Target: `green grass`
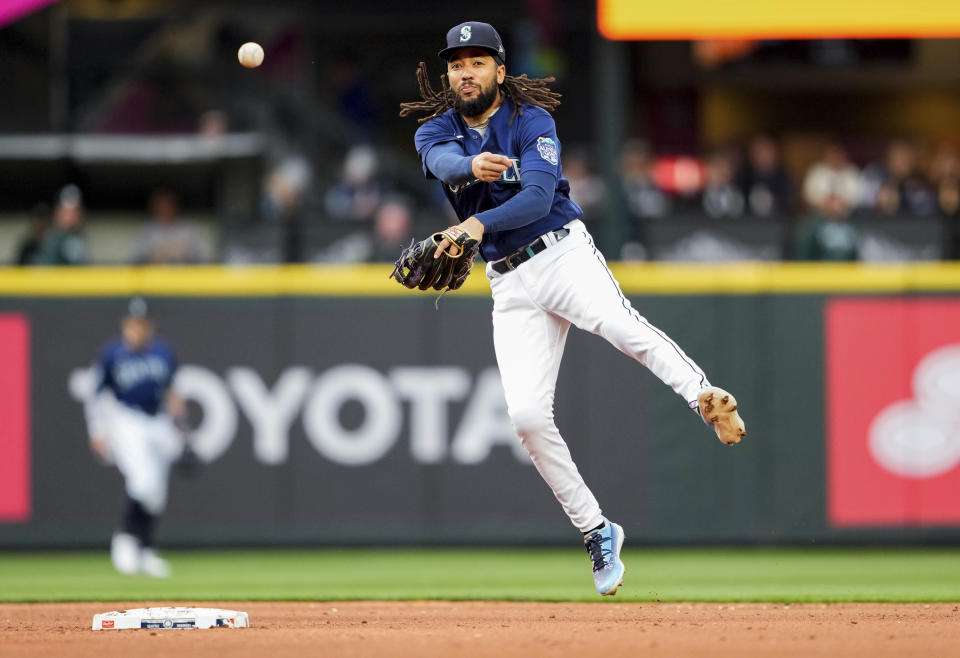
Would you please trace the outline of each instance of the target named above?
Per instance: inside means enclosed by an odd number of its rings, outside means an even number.
[[[596,601],[586,555],[578,550],[338,550],[190,551],[166,553],[175,575],[167,580],[120,576],[112,571],[107,553],[0,553],[0,602],[53,601],[174,601],[407,599]],[[960,549],[637,549],[623,551],[627,566],[626,585],[612,601],[899,601],[960,601]]]

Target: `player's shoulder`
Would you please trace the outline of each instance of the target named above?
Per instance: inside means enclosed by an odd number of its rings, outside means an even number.
[[[524,103],[520,106],[523,111],[523,115],[532,118],[547,118],[553,120],[552,114],[544,108],[538,105],[531,103]]]
[[[425,122],[417,129],[416,134],[417,138],[446,134],[459,129],[456,119],[456,113],[454,109],[450,108],[441,114]]]
[[[173,350],[169,343],[161,336],[154,336],[150,345],[150,351],[156,354],[173,359]]]
[[[121,336],[113,336],[100,346],[99,357],[101,361],[111,360],[116,357],[117,354],[123,351],[123,342]]]
[[[459,140],[463,139],[463,131],[457,121],[454,109],[449,109],[442,114],[426,122],[419,127],[415,135],[415,145],[418,152],[423,156],[429,148],[437,144]]]
[[[545,109],[537,105],[529,103],[523,103],[521,107],[522,112],[519,116],[519,121],[521,125],[534,126],[554,126],[555,122],[551,113]]]

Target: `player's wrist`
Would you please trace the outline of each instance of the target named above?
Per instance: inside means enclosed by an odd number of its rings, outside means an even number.
[[[481,179],[483,175],[483,171],[482,167],[483,163],[483,153],[472,156],[470,159],[470,168],[471,172],[476,179]]]
[[[474,239],[480,240],[485,230],[485,226],[481,220],[476,216],[472,216],[460,223],[460,228],[465,231]]]

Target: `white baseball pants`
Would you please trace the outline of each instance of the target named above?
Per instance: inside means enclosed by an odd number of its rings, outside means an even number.
[[[162,413],[152,416],[118,403],[111,405],[107,415],[108,441],[115,462],[124,479],[126,493],[133,499],[139,502],[150,515],[157,516],[165,509],[167,498],[170,466],[182,450],[172,419],[168,414]]]
[[[642,363],[683,398],[693,410],[700,390],[710,384],[702,370],[664,333],[641,316],[626,299],[582,221],[576,219],[565,226],[572,232],[565,238],[520,265],[517,269],[500,275],[487,265],[493,299],[493,333],[495,350],[510,419],[532,461],[575,526],[584,532],[603,523],[599,504],[583,480],[554,421],[553,407],[557,376],[570,324],[603,337],[618,349]]]

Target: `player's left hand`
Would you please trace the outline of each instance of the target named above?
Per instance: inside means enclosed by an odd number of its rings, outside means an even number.
[[[175,468],[177,472],[186,477],[191,478],[197,475],[203,465],[201,460],[192,447],[188,439],[183,445],[183,449],[179,457],[174,463]]]
[[[478,232],[482,234],[482,226],[476,218],[471,218],[464,222],[433,234],[420,241],[412,240],[409,246],[403,249],[390,276],[407,288],[425,290],[432,288],[443,291],[459,289],[471,272],[475,257],[480,245],[479,239],[473,237],[469,231],[461,227],[470,227],[474,222],[481,228]]]
[[[91,449],[98,458],[105,461],[110,459],[110,452],[109,445],[103,437],[96,435],[89,436]]]
[[[479,242],[484,232],[484,225],[474,215],[457,225],[449,227],[449,229],[455,229],[454,233],[461,231],[467,233],[469,237]],[[438,258],[441,254],[453,244],[448,238],[444,237],[438,245],[434,253],[434,258]]]

